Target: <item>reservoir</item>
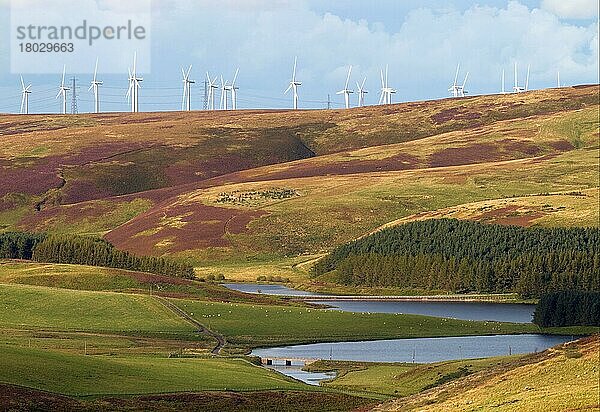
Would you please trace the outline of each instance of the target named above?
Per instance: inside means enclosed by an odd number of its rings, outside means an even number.
[[[339,300],[327,300],[328,295],[324,295],[292,289],[281,285],[254,284],[228,283],[222,285],[230,289],[248,293],[259,293],[278,296],[303,297],[323,297],[323,300],[311,300],[312,303],[328,305],[334,309],[347,312],[409,314],[413,314],[467,320],[511,322],[516,323],[531,323],[535,305],[522,304],[483,302],[443,302],[421,301],[372,301],[366,295],[362,301],[358,295],[356,300],[349,301]]]
[[[279,359],[272,368],[280,372],[309,384],[316,385],[322,380],[332,378],[331,374],[313,373],[301,371],[302,364],[294,364],[290,367],[284,367],[281,360],[286,358],[295,359],[313,359],[380,362],[430,363],[451,360],[479,358],[539,352],[551,347],[575,339],[571,336],[527,334],[523,335],[502,335],[457,337],[394,339],[388,340],[310,344],[258,349],[253,351],[252,355],[259,356],[264,359],[273,358]]]

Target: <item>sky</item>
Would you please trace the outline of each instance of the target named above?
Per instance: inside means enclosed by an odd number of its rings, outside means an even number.
[[[295,55],[298,59],[300,108],[325,108],[329,97],[333,108],[343,107],[343,96],[335,94],[344,87],[349,65],[353,66],[350,89],[366,77],[366,104],[378,104],[381,85],[380,71],[389,66],[389,85],[397,90],[394,102],[425,100],[448,97],[448,88],[453,82],[457,64],[461,65],[460,80],[469,72],[466,88],[470,95],[497,93],[501,90],[501,74],[505,71],[507,89],[512,88],[514,63],[518,62],[520,83],[524,83],[527,66],[531,66],[529,89],[556,87],[558,70],[562,85],[598,83],[598,5],[596,0],[483,0],[476,2],[460,0],[438,1],[418,0],[152,0],[147,49],[139,53],[138,62],[143,80],[140,92],[140,111],[181,110],[183,86],[180,69],[192,65],[192,110],[203,109],[205,72],[231,80],[238,66],[238,108],[287,108],[292,106],[292,96],[282,94],[289,84]],[[100,97],[102,111],[127,111],[127,68],[132,61],[131,45],[124,42],[76,58],[78,69],[67,71],[67,77],[76,76],[78,80],[78,108],[80,112],[92,111],[93,97],[89,90],[96,55],[99,59]],[[25,82],[31,85],[30,113],[60,112],[61,102],[56,98],[65,57],[50,55],[36,58],[29,66],[35,73],[24,73]],[[14,53],[8,40],[0,43],[0,112],[19,112],[21,101],[19,72],[14,71]],[[72,2],[64,0],[12,0],[0,0],[0,31],[4,40],[12,36],[11,15],[17,5],[27,5],[26,13],[46,15],[50,12],[76,20],[79,16],[68,11]],[[84,0],[101,9],[110,11],[145,0]],[[351,97],[352,105],[356,105],[358,96],[355,92]]]

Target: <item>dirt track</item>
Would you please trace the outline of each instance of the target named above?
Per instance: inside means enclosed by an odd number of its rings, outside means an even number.
[[[154,296],[157,301],[170,310],[193,325],[198,328],[198,332],[205,334],[212,337],[217,341],[217,345],[210,352],[214,354],[219,354],[221,350],[225,344],[225,338],[221,335],[215,332],[210,330],[187,314],[187,313],[166,299],[162,297]]]

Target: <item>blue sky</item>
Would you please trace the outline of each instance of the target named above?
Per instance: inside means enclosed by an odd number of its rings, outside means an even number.
[[[514,61],[520,64],[520,76],[524,78],[527,65],[531,64],[530,88],[554,87],[559,69],[562,84],[598,83],[598,13],[596,0],[522,0],[516,1],[482,0],[476,3],[467,1],[363,0],[154,0],[152,8],[151,51],[151,70],[145,74],[140,97],[140,110],[178,110],[181,105],[181,67],[194,64],[191,77],[198,82],[192,87],[192,109],[200,109],[202,105],[203,83],[206,71],[231,79],[236,68],[240,67],[238,105],[242,108],[282,108],[291,106],[291,96],[282,95],[290,79],[294,56],[298,55],[298,79],[304,83],[300,88],[300,108],[323,108],[329,94],[335,107],[341,107],[344,98],[334,93],[343,87],[349,64],[354,65],[351,87],[366,75],[367,104],[377,104],[380,85],[379,70],[389,64],[390,85],[398,90],[393,102],[421,100],[446,97],[457,63],[461,63],[462,77],[467,70],[470,74],[467,89],[472,95],[499,92],[502,69],[506,71],[507,88],[512,86]],[[30,112],[58,112],[61,104],[55,98],[61,76],[54,74],[26,75],[26,83],[31,83]],[[18,112],[21,98],[18,74],[10,72],[10,49],[4,40],[0,45],[0,112]],[[100,73],[105,86],[101,88],[102,108],[108,111],[126,111],[127,72],[122,75]],[[79,110],[84,112],[92,109],[92,96],[88,89],[91,73],[77,73],[80,83]],[[10,9],[8,0],[0,0],[0,26],[4,38],[9,37]],[[107,7],[117,7],[121,2],[114,0],[95,0]],[[54,1],[68,5],[64,0],[39,0],[46,7]],[[110,62],[126,68],[129,61]],[[112,57],[100,55],[101,65]]]

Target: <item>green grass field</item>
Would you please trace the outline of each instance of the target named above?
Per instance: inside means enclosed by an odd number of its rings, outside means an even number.
[[[414,337],[426,337],[535,332],[539,329],[534,325],[491,322],[476,322],[437,318],[415,315],[377,314],[366,314],[302,308],[265,306],[234,303],[223,303],[182,300],[171,300],[179,307],[207,327],[224,335],[229,343],[246,347],[298,343]]]
[[[0,351],[0,381],[53,392],[77,396],[111,394],[135,394],[181,392],[192,392],[214,390],[248,391],[272,389],[309,389],[305,385],[294,382],[266,369],[251,364],[241,359],[214,359],[182,358],[85,356],[25,348],[3,347]]]
[[[514,364],[505,366],[502,361],[451,383],[433,388],[432,390],[390,402],[380,407],[377,411],[484,411],[491,410],[504,412],[513,411],[562,411],[597,410],[600,400],[600,369],[598,365],[598,357],[600,340],[597,336],[554,348],[540,354],[528,355],[514,360]]]
[[[325,383],[325,387],[343,390],[373,392],[393,396],[403,397],[415,394],[427,389],[493,366],[508,365],[520,356],[506,356],[493,358],[442,362],[419,365],[410,364],[376,363],[322,361],[309,365],[306,369],[312,371],[338,371],[338,376],[334,379]]]
[[[38,330],[103,332],[144,335],[173,335],[192,336],[193,327],[168,310],[157,301],[148,296],[103,292],[75,291],[31,286],[0,284],[0,300],[2,307],[0,314],[0,326],[6,328]]]

